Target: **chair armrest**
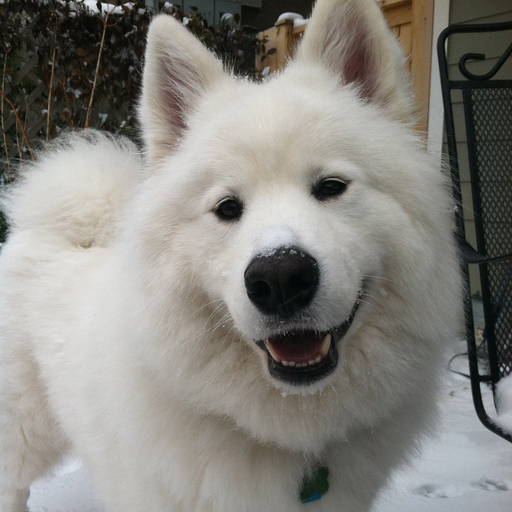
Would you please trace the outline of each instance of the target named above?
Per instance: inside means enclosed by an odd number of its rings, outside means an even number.
[[[458,238],[457,242],[460,254],[464,262],[470,264],[481,264],[501,261],[510,260],[512,261],[512,252],[510,253],[494,257],[487,257],[479,253],[464,239]]]

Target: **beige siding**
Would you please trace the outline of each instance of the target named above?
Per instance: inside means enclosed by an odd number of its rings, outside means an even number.
[[[486,60],[468,65],[468,69],[479,74],[489,71],[510,43],[510,32],[481,35],[461,34],[451,36],[448,51],[448,60],[451,79],[462,78],[458,66],[458,60],[461,55],[470,52],[486,54]],[[450,6],[450,24],[461,23],[487,23],[512,21],[512,2],[508,0],[494,0],[490,1],[474,0],[452,0]],[[467,147],[464,125],[461,94],[454,96],[454,112],[456,132],[458,136],[458,152],[462,183],[463,202],[466,206],[464,212],[467,236],[470,242],[476,245],[469,178]],[[472,292],[480,291],[479,275],[477,266],[473,264],[470,268]],[[495,78],[510,78],[512,74],[512,63],[510,59]]]

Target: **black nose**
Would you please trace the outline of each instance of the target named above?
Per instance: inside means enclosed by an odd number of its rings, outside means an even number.
[[[246,290],[249,298],[260,311],[265,314],[276,314],[286,317],[305,307],[311,302],[319,283],[319,275],[318,264],[313,257],[297,248],[291,247],[281,247],[268,254],[259,255],[250,263],[244,274]]]

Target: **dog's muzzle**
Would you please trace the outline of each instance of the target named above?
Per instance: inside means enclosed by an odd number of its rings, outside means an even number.
[[[245,271],[245,284],[248,297],[260,312],[275,319],[285,325],[296,313],[310,305],[320,282],[318,264],[312,256],[296,247],[281,247],[253,259]],[[267,353],[269,374],[276,379],[297,386],[306,386],[318,381],[333,373],[337,366],[339,357],[336,344],[348,331],[359,307],[362,291],[360,290],[348,318],[341,324],[327,331],[320,332],[306,329],[293,329],[289,331],[282,331],[265,339],[256,341],[257,345]]]

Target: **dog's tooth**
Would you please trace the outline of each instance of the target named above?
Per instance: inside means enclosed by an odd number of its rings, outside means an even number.
[[[308,365],[313,365],[317,362],[314,360],[309,360],[308,363]]]
[[[330,347],[331,341],[331,335],[329,332],[325,337],[320,348],[320,353],[323,359],[328,353]]]
[[[280,359],[276,354],[273,347],[270,342],[266,341],[265,340],[265,345],[268,351],[271,355],[274,360],[278,363],[282,361]]]
[[[289,363],[286,361],[281,361],[281,364],[286,367],[287,366],[289,366]]]
[[[295,361],[291,361],[287,363],[289,364],[288,365],[292,367],[295,367],[296,365]]]
[[[323,359],[321,355],[318,355],[316,359],[315,358],[315,363],[317,364]]]

